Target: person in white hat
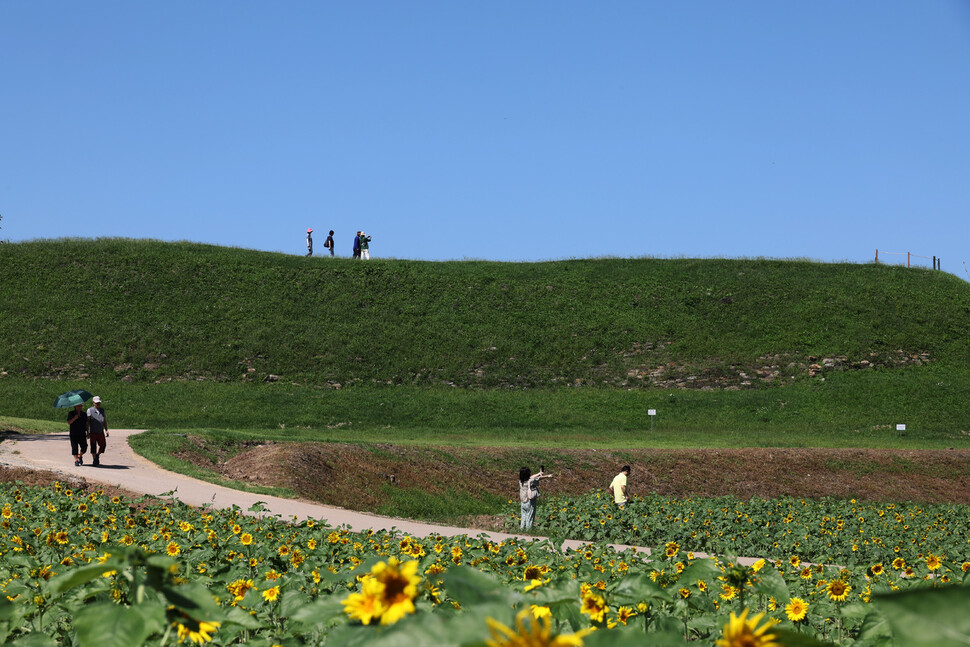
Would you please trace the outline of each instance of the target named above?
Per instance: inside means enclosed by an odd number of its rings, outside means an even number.
[[[312,235],[313,229],[308,227],[307,231],[306,242],[308,250],[307,256],[312,256],[313,250],[313,246]]]
[[[87,411],[87,433],[93,459],[93,465],[97,467],[100,463],[99,457],[105,451],[106,445],[106,437],[109,435],[105,412],[101,405],[101,398],[98,396],[94,396],[93,401],[94,406],[90,407]]]

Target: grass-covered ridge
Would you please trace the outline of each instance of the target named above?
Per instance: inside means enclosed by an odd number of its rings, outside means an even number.
[[[262,428],[284,425],[322,428],[353,424],[380,427],[556,429],[581,423],[583,428],[640,429],[649,425],[642,408],[662,404],[665,430],[763,428],[868,432],[904,419],[913,426],[957,434],[970,429],[970,288],[951,274],[899,267],[764,260],[606,259],[534,263],[373,261],[303,257],[185,243],[103,239],[40,241],[0,247],[2,317],[0,321],[0,415],[49,418],[49,404],[31,394],[90,385],[125,405],[119,416],[138,412],[130,425]]]
[[[370,381],[421,384],[452,382],[461,386],[539,386],[577,382],[640,385],[629,373],[671,364],[703,379],[770,364],[819,363],[827,357],[847,366],[869,361],[891,364],[924,352],[929,360],[970,360],[970,289],[952,275],[893,267],[783,261],[616,259],[532,263],[376,261],[300,257],[184,243],[120,240],[66,240],[8,245],[2,251],[4,316],[0,322],[0,368],[35,376],[119,375],[139,380],[189,376],[235,381],[255,367],[254,379],[276,374],[284,379],[312,383]]]

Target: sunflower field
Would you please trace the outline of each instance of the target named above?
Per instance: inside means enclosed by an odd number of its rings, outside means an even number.
[[[618,552],[601,542],[564,552],[555,540],[495,542],[484,536],[414,538],[397,532],[352,532],[311,520],[273,516],[259,503],[246,511],[188,507],[175,500],[124,499],[70,489],[58,483],[47,489],[2,483],[0,497],[0,642],[7,645],[127,647],[146,644],[406,646],[421,645],[514,646],[715,644],[724,647],[790,645],[963,645],[970,634],[969,562],[958,560],[959,526],[937,528],[933,538],[955,535],[952,544],[916,537],[918,544],[890,559],[825,566],[806,563],[807,552],[743,565],[733,558],[699,559],[670,538],[650,558],[631,550]],[[614,523],[642,527],[628,508],[630,519],[601,519],[591,496],[587,513],[572,526],[584,530]],[[689,519],[696,528],[721,525],[720,510],[699,505]],[[685,525],[670,507],[669,537],[679,537]],[[802,512],[815,520],[793,519],[794,528],[821,521],[808,505]],[[551,501],[544,502],[543,519],[556,514]],[[738,539],[736,554],[750,554],[749,545]],[[956,513],[939,524],[968,522]],[[660,529],[658,516],[647,527]]]
[[[752,498],[748,501],[729,496],[708,498],[675,498],[656,495],[632,496],[624,509],[617,509],[609,495],[595,492],[580,497],[543,499],[538,515],[544,533],[588,541],[598,541],[641,546],[655,546],[674,541],[696,552],[782,557],[795,554],[806,561],[856,567],[901,559],[914,564],[935,555],[970,556],[970,506],[951,504],[858,503],[855,499]],[[505,520],[510,531],[517,527],[519,514],[517,501]]]

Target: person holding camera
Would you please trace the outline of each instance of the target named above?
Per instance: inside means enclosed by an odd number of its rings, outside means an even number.
[[[537,500],[540,495],[538,488],[538,483],[541,478],[551,478],[553,474],[545,474],[542,466],[538,473],[533,475],[529,467],[522,467],[519,474],[521,511],[520,530],[530,531],[534,523],[536,514]]]

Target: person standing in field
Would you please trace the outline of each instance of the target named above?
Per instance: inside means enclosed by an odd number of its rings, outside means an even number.
[[[630,466],[623,466],[620,472],[615,476],[610,485],[609,488],[613,495],[614,501],[619,508],[623,509],[628,501],[627,492],[627,478],[631,470]]]
[[[522,467],[519,473],[521,514],[520,529],[527,531],[531,530],[535,520],[537,505],[537,500],[540,495],[538,489],[538,481],[543,478],[550,478],[553,474],[545,474],[541,468],[538,474],[532,475],[529,467]]]
[[[87,410],[87,425],[88,439],[90,443],[94,467],[100,464],[99,456],[105,451],[106,445],[106,437],[109,435],[105,412],[101,405],[101,398],[96,395],[93,399],[94,405]]]
[[[330,230],[327,238],[324,245],[326,249],[329,249],[331,257],[335,256],[334,255],[334,241],[333,237],[334,233],[334,230]]]
[[[354,239],[353,248],[353,259],[360,259],[361,249],[360,245],[361,241],[361,231],[357,231],[356,235]]]
[[[306,243],[308,251],[306,256],[312,256],[313,250],[312,232],[313,232],[312,228],[307,228]]]
[[[87,417],[82,404],[76,404],[74,408],[68,415],[69,433],[72,453],[75,459],[75,466],[79,466],[83,464],[83,455],[87,450]]]
[[[360,232],[360,255],[363,260],[370,260],[369,249],[369,242],[371,241],[371,237],[364,232]]]

